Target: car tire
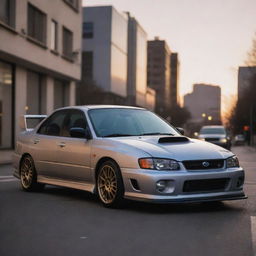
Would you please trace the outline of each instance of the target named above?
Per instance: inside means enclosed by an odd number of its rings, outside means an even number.
[[[20,167],[20,174],[21,186],[23,190],[28,191],[40,191],[44,188],[44,184],[38,183],[37,180],[37,175],[35,167],[34,162],[31,156],[25,156],[22,160]]]
[[[123,195],[124,197],[124,188],[123,181],[120,169],[118,165],[113,161],[112,160],[108,160],[101,164],[98,170],[96,180],[96,184],[97,194],[100,200],[105,207],[114,208],[120,208],[123,206],[124,200]]]

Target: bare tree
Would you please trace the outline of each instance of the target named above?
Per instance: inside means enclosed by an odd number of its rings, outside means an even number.
[[[256,66],[256,32],[252,41],[252,46],[249,52],[248,51],[248,56],[246,61],[245,62],[246,65],[249,66]]]

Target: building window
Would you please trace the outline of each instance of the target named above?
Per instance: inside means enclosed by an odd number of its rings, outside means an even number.
[[[68,105],[69,103],[69,87],[68,83],[59,80],[55,80],[54,83],[54,109],[60,108]]]
[[[12,27],[15,27],[15,1],[13,0],[1,0],[0,3],[0,21]]]
[[[91,22],[84,22],[83,25],[83,38],[93,38],[93,23]]]
[[[41,114],[45,113],[45,109],[46,99],[45,90],[44,86],[42,82],[42,75],[38,73],[30,71],[28,71],[27,74],[27,97],[26,114]]]
[[[35,7],[30,4],[28,4],[28,35],[31,37],[44,44],[46,44],[46,15],[41,11]]]
[[[93,52],[89,51],[87,51],[82,53],[82,79],[93,79]]]
[[[72,59],[73,55],[72,52],[73,54],[73,33],[69,30],[67,28],[63,27],[63,55],[68,58],[71,59]]]
[[[54,20],[52,20],[51,23],[51,44],[50,46],[52,50],[57,51],[58,47],[57,48],[58,42],[58,23]]]
[[[13,146],[13,71],[12,73],[13,68],[11,65],[0,61],[0,149],[5,149],[12,148]]]
[[[65,0],[63,1],[69,5],[69,6],[73,8],[77,11],[78,11],[78,0]]]

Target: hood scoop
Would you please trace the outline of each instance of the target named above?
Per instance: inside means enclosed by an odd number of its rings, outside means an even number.
[[[159,138],[158,143],[170,143],[185,142],[189,142],[189,139],[187,137],[183,136],[171,136],[167,137],[163,137]]]

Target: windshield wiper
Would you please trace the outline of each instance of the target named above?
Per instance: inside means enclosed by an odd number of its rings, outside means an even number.
[[[128,134],[121,134],[118,133],[114,134],[110,134],[102,136],[103,137],[116,137],[129,136],[134,136],[136,135]]]
[[[162,133],[157,132],[153,133],[145,133],[138,135],[141,136],[154,135],[167,135],[174,136],[174,134],[170,133]]]

